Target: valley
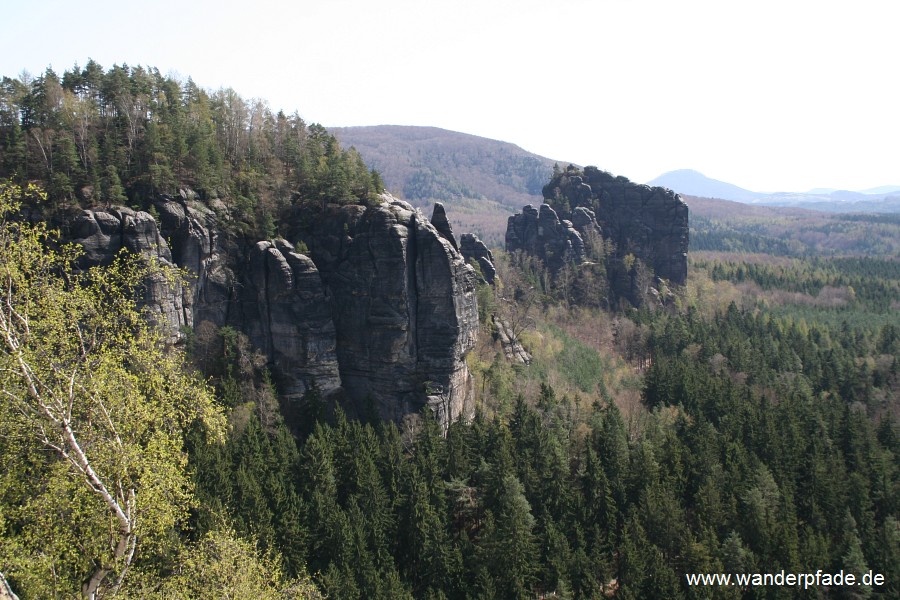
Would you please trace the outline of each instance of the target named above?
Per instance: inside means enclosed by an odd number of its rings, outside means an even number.
[[[432,128],[386,127],[329,129],[246,99],[231,89],[207,90],[148,68],[90,63],[58,75],[51,69],[29,82],[4,77],[0,105],[0,463],[0,581],[22,597],[486,598],[731,598],[838,597],[836,589],[694,588],[685,574],[823,570],[881,574],[882,584],[852,590],[860,597],[896,598],[900,591],[900,225],[892,214],[837,214],[681,195],[604,171],[546,159],[507,143]]]

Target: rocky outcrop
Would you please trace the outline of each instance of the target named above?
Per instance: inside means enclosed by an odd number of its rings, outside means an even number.
[[[154,207],[159,214],[159,223],[162,236],[170,242],[173,261],[186,273],[188,286],[183,302],[190,310],[189,325],[195,326],[204,321],[208,321],[218,326],[231,325],[242,313],[237,308],[240,304],[243,285],[238,276],[242,270],[242,261],[247,250],[235,237],[223,234],[222,217],[199,202],[189,201],[183,197],[175,198],[164,196],[154,201]]]
[[[431,403],[446,423],[472,412],[472,379],[464,359],[474,344],[478,326],[474,273],[447,238],[410,205],[386,196],[382,204],[366,208],[358,206],[333,207],[309,241],[311,253],[333,298],[332,310],[337,336],[337,353],[343,387],[356,401],[371,400],[383,418],[397,420],[416,410],[425,402]]]
[[[583,171],[571,166],[564,172],[557,171],[543,190],[545,201],[539,212],[530,205],[524,208],[522,214],[510,216],[506,236],[506,247],[508,252],[521,251],[540,258],[551,271],[557,271],[566,263],[578,264],[586,260],[605,261],[611,302],[623,298],[639,305],[651,293],[649,287],[650,273],[677,285],[685,285],[687,273],[688,228],[688,207],[678,195],[667,189],[635,184],[623,177],[616,177],[595,167],[586,167]],[[600,239],[607,241],[602,246],[597,243]]]
[[[492,315],[493,335],[494,339],[499,342],[504,353],[505,358],[509,361],[527,365],[531,363],[532,357],[525,349],[513,330],[506,321],[496,315]]]
[[[679,195],[665,188],[636,184],[621,176],[616,176],[593,167],[586,167],[582,173],[573,169],[558,174],[543,188],[543,195],[549,202],[566,203],[573,207],[573,215],[581,207],[592,209],[602,229],[604,237],[614,243],[617,258],[630,254],[646,263],[656,275],[678,285],[684,285],[687,276],[688,224],[688,208]]]
[[[288,242],[280,239],[273,241],[260,241],[250,250],[248,278],[240,324],[254,346],[266,355],[276,379],[276,386],[283,399],[290,403],[299,402],[313,381],[324,390],[334,390],[341,385],[336,352],[336,337],[330,309],[331,299],[323,285],[317,268],[311,259],[296,252]]]
[[[458,251],[459,249],[443,204],[438,202],[434,205],[431,223],[442,237],[450,243],[454,249]]]
[[[253,242],[227,232],[220,216],[199,203],[165,196],[154,203],[160,226],[150,214],[126,209],[86,210],[69,226],[73,239],[85,248],[83,266],[109,264],[122,248],[180,267],[187,275],[184,284],[171,284],[164,280],[147,282],[145,306],[167,330],[170,342],[177,342],[187,329],[206,320],[220,327],[226,324],[243,332],[266,357],[282,402],[297,403],[313,381],[331,398],[341,398],[347,411],[358,415],[374,407],[382,417],[396,421],[430,403],[445,424],[473,412],[473,383],[464,358],[475,343],[478,321],[475,299],[475,272],[458,252],[446,214],[436,209],[433,224],[409,205],[387,196],[377,206],[330,206],[316,229],[305,236],[310,249],[309,256],[296,252],[292,244],[282,239]]]
[[[679,195],[666,188],[635,184],[623,177],[618,177],[588,166],[584,171],[585,181],[590,187],[598,205],[597,218],[607,237],[615,243],[619,255],[630,253],[648,263],[657,276],[678,285],[684,285],[687,277],[687,256],[689,240],[688,208]]]
[[[580,263],[586,259],[584,239],[571,220],[561,220],[554,209],[548,204],[542,204],[539,210],[530,205],[525,206],[521,214],[509,216],[506,237],[506,252],[521,251],[540,258],[548,268],[555,271],[567,263]],[[596,227],[596,221],[589,221],[583,227]],[[579,212],[579,217],[586,216]]]
[[[461,235],[460,242],[460,252],[464,260],[470,264],[474,263],[478,265],[483,278],[483,282],[493,285],[496,278],[496,271],[493,254],[477,236],[471,233],[466,233]]]
[[[74,242],[81,245],[85,251],[79,260],[81,267],[111,264],[122,250],[156,259],[163,266],[173,266],[173,257],[166,240],[161,236],[154,218],[148,213],[125,208],[117,208],[105,210],[84,210],[71,223],[70,234]],[[185,304],[185,288],[181,282],[169,280],[160,273],[153,273],[146,278],[142,287],[142,303],[150,314],[151,318],[162,330],[167,341],[174,343],[182,336],[185,328],[192,325],[192,313]]]

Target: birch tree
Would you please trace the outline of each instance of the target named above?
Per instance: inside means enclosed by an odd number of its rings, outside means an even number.
[[[7,471],[0,489],[0,564],[8,578],[28,597],[69,596],[79,591],[85,599],[115,595],[135,570],[134,579],[163,568],[194,499],[182,440],[187,429],[201,423],[211,434],[222,430],[222,418],[206,385],[187,375],[178,355],[166,349],[134,301],[136,289],[147,274],[158,267],[135,258],[78,274],[71,268],[78,252],[70,247],[52,251],[52,236],[46,227],[7,219],[18,210],[21,195],[42,196],[35,188],[22,189],[0,181],[0,349],[0,461]]]

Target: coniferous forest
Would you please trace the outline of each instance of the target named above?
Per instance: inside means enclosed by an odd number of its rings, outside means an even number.
[[[63,244],[48,223],[76,207],[122,205],[149,211],[155,195],[195,195],[199,203],[227,205],[235,233],[249,241],[291,235],[299,222],[316,223],[326,203],[373,203],[385,185],[354,149],[343,150],[327,130],[226,90],[208,91],[145,68],[92,63],[27,79],[4,78],[0,87],[0,278],[0,384],[0,571],[20,599],[88,597],[165,598],[650,598],[896,598],[900,596],[900,273],[897,254],[796,256],[765,243],[754,253],[736,253],[728,228],[718,228],[691,257],[685,288],[658,287],[640,306],[605,310],[602,285],[585,292],[533,259],[496,250],[499,284],[479,284],[480,341],[467,360],[476,382],[475,418],[443,428],[428,412],[399,425],[330,408],[315,386],[306,393],[299,429],[287,426],[264,356],[231,327],[188,331],[186,343],[169,348],[141,315],[133,287],[150,270],[172,278],[180,274],[124,256],[108,267],[77,270],[77,250]],[[880,573],[883,584],[849,586],[689,585],[689,573]],[[495,337],[495,315],[510,323],[531,357],[529,365],[507,359]]]

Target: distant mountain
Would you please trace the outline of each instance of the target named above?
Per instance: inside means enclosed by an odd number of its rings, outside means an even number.
[[[689,169],[683,169],[665,173],[649,182],[648,185],[666,187],[680,194],[710,198],[716,198],[741,202],[754,202],[765,196],[764,194],[747,190],[732,184],[710,178],[697,171]]]
[[[724,182],[710,178],[694,170],[685,169],[667,172],[647,183],[651,185],[661,185],[683,195],[781,207],[798,207],[827,212],[872,212],[895,213],[900,211],[900,186],[883,186],[860,191],[852,191],[829,188],[815,188],[805,192],[781,192],[769,194],[755,192]]]

